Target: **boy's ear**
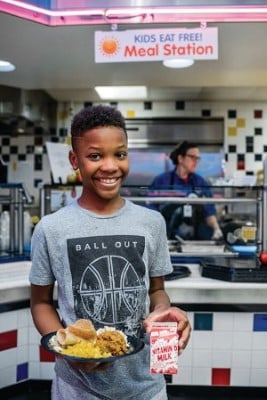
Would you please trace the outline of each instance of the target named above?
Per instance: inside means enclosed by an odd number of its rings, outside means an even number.
[[[76,155],[74,151],[72,150],[70,150],[69,153],[69,158],[70,164],[71,164],[73,169],[76,170],[78,169],[78,163]]]

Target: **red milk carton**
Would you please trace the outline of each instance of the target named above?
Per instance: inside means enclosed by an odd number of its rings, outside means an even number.
[[[150,372],[154,374],[155,373],[166,374],[177,374],[178,370],[178,345],[177,322],[156,322],[152,324],[152,329],[150,337]]]

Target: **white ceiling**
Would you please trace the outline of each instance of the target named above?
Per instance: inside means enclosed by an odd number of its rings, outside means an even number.
[[[16,65],[16,71],[7,73],[0,73],[0,85],[4,85],[26,89],[43,89],[59,101],[100,101],[93,88],[97,85],[148,85],[148,100],[248,100],[263,101],[267,100],[267,53],[266,49],[267,31],[267,22],[216,23],[207,26],[218,26],[219,38],[219,60],[197,61],[191,68],[175,70],[163,67],[160,62],[94,64],[94,30],[111,30],[111,25],[92,25],[48,27],[4,13],[0,13],[0,59],[8,60]],[[140,29],[154,26],[142,24],[118,25],[118,29]],[[167,27],[162,24],[153,27]],[[181,25],[175,27],[185,27],[185,24]],[[198,26],[192,24],[187,26]]]

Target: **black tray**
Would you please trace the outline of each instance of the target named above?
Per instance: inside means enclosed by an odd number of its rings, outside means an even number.
[[[51,332],[41,338],[41,345],[48,351],[56,355],[64,358],[68,360],[89,363],[94,363],[99,362],[104,363],[114,361],[137,353],[144,348],[144,342],[140,339],[136,337],[132,336],[126,336],[130,347],[126,353],[122,355],[102,358],[91,358],[79,357],[63,354],[57,350],[53,348],[53,347],[50,341],[56,334],[56,332]]]
[[[173,267],[173,272],[165,276],[165,281],[173,280],[183,278],[190,276],[191,272],[189,268],[187,266],[177,265],[174,264]]]
[[[227,281],[236,282],[267,282],[267,265],[261,265],[256,258],[245,259],[243,258],[240,259],[236,258],[224,258],[216,259],[212,257],[201,260],[200,264],[201,268],[201,273],[203,277]]]

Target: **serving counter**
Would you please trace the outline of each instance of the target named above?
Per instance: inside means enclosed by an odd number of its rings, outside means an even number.
[[[182,257],[183,265],[190,269],[190,276],[166,281],[166,289],[173,305],[181,306],[187,313],[192,326],[192,336],[187,348],[179,358],[179,374],[167,378],[170,386],[220,386],[253,388],[264,389],[266,385],[267,367],[267,283],[259,282],[233,282],[202,277],[201,266],[192,253],[188,254],[193,261],[187,261],[188,253],[170,250],[173,264],[177,264]],[[0,340],[2,362],[0,366],[0,387],[5,387],[26,379],[51,379],[53,375],[54,359],[40,347],[40,337],[33,324],[29,308],[30,288],[28,278],[30,267],[30,261],[0,263]],[[251,233],[246,223],[252,215],[256,233],[252,241],[258,252],[267,248],[266,219],[265,213],[266,195],[262,188],[236,189],[234,194],[232,188],[219,188],[212,202],[232,216],[241,211],[245,231]],[[53,212],[73,198],[74,191],[77,197],[78,188],[47,186],[42,191],[42,203],[40,208],[44,214]],[[138,192],[125,190],[125,194],[133,201],[146,206],[167,201],[176,204],[203,204],[211,201],[207,198],[180,198],[172,192],[172,196],[145,196],[144,189],[139,188]],[[233,255],[220,253],[211,255],[218,258]],[[57,294],[55,289],[55,300]]]
[[[244,304],[259,306],[267,306],[266,298],[267,294],[267,283],[258,283],[228,282],[207,278],[201,276],[201,268],[199,264],[189,264],[188,266],[191,272],[190,276],[185,278],[168,281],[164,284],[170,297],[172,303],[181,304],[197,304],[214,305],[219,304],[223,305]],[[10,305],[11,308],[14,302],[29,301],[30,289],[28,277],[31,265],[31,261],[13,262],[0,265],[0,305]]]
[[[30,294],[30,286],[28,277],[30,269],[31,263],[30,261],[23,261],[21,262],[12,262],[4,264],[5,263],[0,264],[0,311],[2,305],[9,306],[11,309],[13,302],[17,303],[25,301],[29,302]]]
[[[173,304],[181,306],[187,311],[192,327],[192,333],[190,343],[179,359],[179,374],[169,377],[169,385],[196,385],[207,386],[218,385],[236,387],[236,386],[262,388],[266,385],[267,365],[267,283],[245,283],[227,282],[201,277],[199,264],[189,264],[191,276],[166,282],[166,288]],[[33,325],[29,308],[29,301],[30,289],[28,278],[31,263],[28,261],[14,263],[0,264],[0,324],[1,328],[0,339],[1,354],[0,377],[0,388],[15,384],[26,379],[52,379],[54,359],[40,348],[40,336]]]
[[[229,282],[207,278],[201,276],[201,268],[199,264],[190,264],[189,266],[191,273],[190,277],[169,281],[164,284],[170,297],[172,303],[179,304],[187,304],[206,305],[206,307],[210,309],[209,305],[213,306],[220,304],[225,306],[228,305],[240,305],[245,304],[264,305],[265,303],[267,292],[267,283],[257,283]]]

